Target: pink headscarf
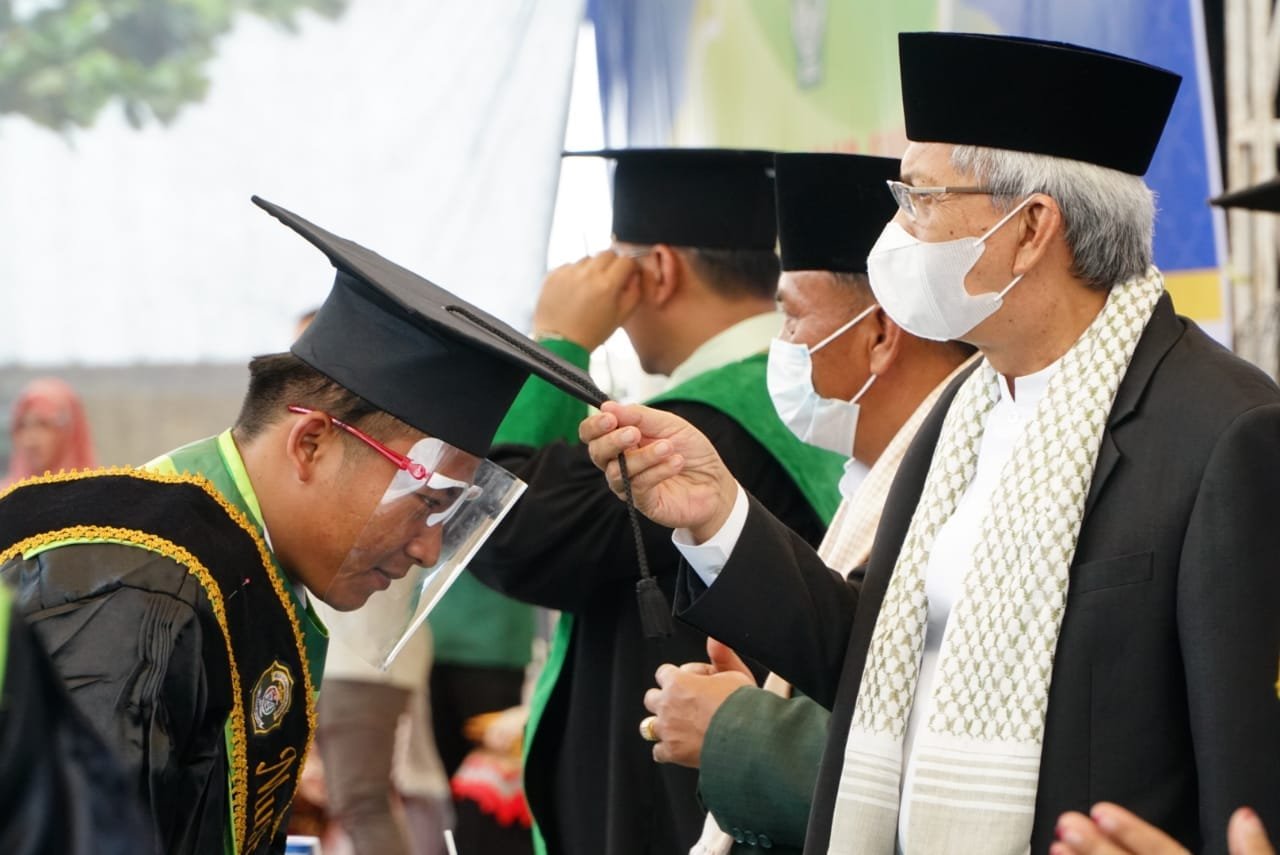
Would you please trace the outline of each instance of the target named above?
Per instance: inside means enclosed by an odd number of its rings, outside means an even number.
[[[28,460],[19,447],[13,446],[6,485],[30,476],[43,474],[44,469],[54,472],[65,470],[91,468],[96,465],[88,424],[80,398],[68,384],[56,378],[41,378],[32,381],[24,388],[14,405],[10,425],[11,439],[22,420],[29,415],[41,416],[55,426],[59,433],[60,441],[52,463],[36,472],[36,464]]]

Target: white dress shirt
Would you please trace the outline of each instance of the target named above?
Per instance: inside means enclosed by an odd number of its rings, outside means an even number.
[[[991,497],[1016,442],[1021,437],[1058,366],[1057,361],[1041,371],[1015,380],[1015,400],[1004,378],[997,377],[1001,397],[988,414],[974,476],[951,518],[939,530],[924,574],[928,611],[926,635],[915,696],[904,741],[903,790],[908,791],[916,773],[914,746],[915,736],[926,726],[925,715],[931,707],[938,657],[951,610],[961,595],[965,578],[973,566],[973,554],[978,541],[983,520],[989,510]],[[899,819],[899,839],[906,832],[910,802],[903,800]]]

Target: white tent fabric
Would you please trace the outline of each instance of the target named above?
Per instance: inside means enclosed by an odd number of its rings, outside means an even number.
[[[583,0],[356,0],[333,22],[307,13],[298,34],[285,33],[251,16],[240,16],[210,65],[211,88],[203,103],[188,106],[173,125],[131,130],[115,108],[105,111],[94,128],[61,137],[18,116],[0,118],[0,315],[8,320],[0,345],[0,362],[33,364],[224,361],[284,349],[298,314],[322,301],[333,278],[328,260],[248,202],[255,192],[434,280],[519,326],[526,325],[542,274]]]

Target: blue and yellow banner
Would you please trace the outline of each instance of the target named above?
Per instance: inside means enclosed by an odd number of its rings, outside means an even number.
[[[718,145],[796,150],[834,150],[899,155],[905,145],[897,64],[897,32],[939,29],[1010,34],[1067,41],[1135,58],[1179,72],[1184,81],[1146,181],[1159,194],[1155,254],[1179,311],[1197,320],[1218,339],[1229,343],[1230,332],[1221,273],[1222,223],[1205,202],[1221,188],[1201,15],[1197,0],[1074,0],[1069,4],[1040,0],[784,0],[590,0],[589,9],[595,28],[606,132],[610,145]],[[989,85],[998,86],[1002,75],[1027,74],[1034,70],[991,68]],[[1125,128],[1097,128],[1098,134],[1124,134]]]

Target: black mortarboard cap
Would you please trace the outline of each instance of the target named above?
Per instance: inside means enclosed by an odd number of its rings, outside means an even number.
[[[866,273],[867,256],[886,225],[898,209],[886,182],[899,176],[899,159],[849,154],[789,153],[775,156],[775,186],[781,262],[783,271],[818,270],[846,273]]]
[[[1240,208],[1258,211],[1273,212],[1280,212],[1280,176],[1243,189],[1223,194],[1210,200],[1212,204],[1227,208]]]
[[[774,250],[777,235],[771,174],[774,154],[766,151],[717,149],[613,149],[564,153],[566,157],[589,156],[613,159],[616,163],[613,179],[613,236],[620,241],[639,244],[666,244],[707,249]]]
[[[933,32],[899,33],[899,52],[906,135],[912,141],[993,147],[1074,159],[1136,175],[1146,173],[1171,109],[1182,77],[1178,74],[1128,58],[1065,43],[1006,36]]]
[[[533,373],[589,404],[598,405],[607,398],[583,371],[541,347],[512,328],[433,283],[355,243],[332,234],[289,211],[255,196],[253,201],[326,254],[337,270],[334,286],[309,326],[291,349],[304,362],[382,410],[417,429],[477,456],[486,455],[497,427],[528,376]]]

